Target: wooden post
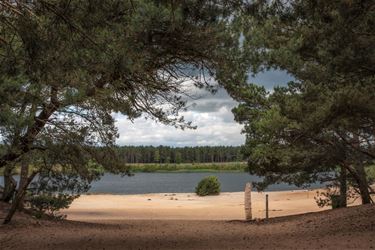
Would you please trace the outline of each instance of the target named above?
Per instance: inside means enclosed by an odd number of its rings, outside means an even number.
[[[245,212],[245,216],[246,220],[252,220],[252,216],[251,201],[251,193],[252,185],[251,183],[247,183],[245,187],[244,198]]]
[[[268,197],[269,197],[267,193],[266,195],[266,219],[270,218],[269,217],[269,206]]]

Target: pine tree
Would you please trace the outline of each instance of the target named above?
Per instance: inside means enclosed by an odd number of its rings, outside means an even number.
[[[286,4],[281,1],[255,1],[244,19],[244,46],[249,64],[254,73],[271,68],[284,69],[296,79],[286,87],[277,87],[271,93],[253,84],[244,89],[233,94],[242,103],[235,109],[236,119],[245,124],[246,144],[244,151],[249,160],[250,172],[266,176],[263,186],[280,181],[284,181],[300,185],[316,181],[322,172],[336,171],[337,168],[345,169],[355,181],[361,195],[363,203],[369,203],[371,199],[364,169],[364,165],[372,163],[375,158],[375,108],[374,62],[375,58],[374,14],[373,1],[310,1],[294,0]]]
[[[181,128],[192,128],[191,124],[178,114],[186,105],[184,84],[189,80],[193,86],[213,91],[214,87],[205,79],[215,76],[222,85],[235,75],[227,70],[238,54],[239,33],[231,29],[233,16],[238,6],[230,1],[155,1],[47,0],[30,1],[2,1],[0,13],[0,53],[2,57],[0,64],[0,132],[6,151],[0,155],[0,168],[13,168],[14,163],[26,155],[55,155],[54,149],[58,147],[67,159],[60,159],[62,165],[75,166],[80,174],[86,171],[77,166],[85,166],[89,159],[101,164],[109,171],[117,172],[123,169],[112,149],[117,136],[117,131],[112,113],[122,113],[132,120],[142,115],[165,124]],[[99,156],[93,148],[94,144],[108,147],[108,154]],[[238,67],[238,78],[245,70]]]

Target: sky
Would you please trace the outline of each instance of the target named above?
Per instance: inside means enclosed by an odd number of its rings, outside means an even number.
[[[238,146],[244,144],[245,136],[241,134],[242,126],[235,122],[231,109],[237,105],[237,104],[227,93],[224,89],[220,89],[214,96],[208,92],[203,93],[198,100],[188,100],[188,111],[180,113],[185,117],[185,121],[192,121],[193,125],[197,126],[196,130],[187,129],[183,130],[161,124],[151,120],[147,120],[141,117],[132,122],[122,115],[116,115],[116,125],[119,131],[118,145],[150,145],[157,146],[161,145],[174,147],[193,146]],[[286,73],[281,71],[274,70],[261,73],[248,81],[259,84],[270,90],[277,85],[284,85],[293,79]]]

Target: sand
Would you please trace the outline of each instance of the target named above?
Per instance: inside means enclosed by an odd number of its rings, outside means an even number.
[[[347,208],[293,216],[273,218],[266,221],[220,221],[162,220],[122,220],[112,224],[68,221],[46,221],[33,219],[23,214],[18,213],[10,225],[0,226],[0,249],[5,250],[28,249],[32,250],[51,249],[57,250],[64,249],[74,250],[83,249],[341,249],[375,249],[375,207],[370,205]]]
[[[130,195],[83,195],[74,202],[68,210],[63,211],[69,220],[73,220],[93,222],[107,222],[123,220],[242,220],[245,218],[244,207],[244,192],[233,192],[231,193],[222,193],[217,196],[212,196],[200,197],[192,193],[158,194]],[[269,194],[269,217],[275,217],[322,211],[330,207],[319,208],[314,200],[317,190],[301,190],[297,191],[282,191],[262,193],[252,192],[252,210],[253,218],[265,218],[265,195]],[[350,205],[358,205],[358,200]]]

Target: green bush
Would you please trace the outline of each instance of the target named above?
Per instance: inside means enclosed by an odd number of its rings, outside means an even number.
[[[371,165],[371,166],[366,167],[366,173],[369,184],[371,185],[375,183],[375,165]]]
[[[218,195],[220,192],[220,183],[217,177],[215,176],[210,176],[203,178],[198,184],[195,190],[196,194],[200,196],[213,195]]]
[[[74,199],[78,197],[78,195],[58,194],[41,194],[39,195],[30,197],[30,206],[34,209],[36,217],[39,218],[43,216],[45,214],[55,218],[62,219],[66,216],[58,214],[58,210],[69,208],[70,204],[72,203]]]

